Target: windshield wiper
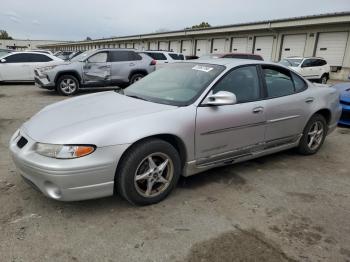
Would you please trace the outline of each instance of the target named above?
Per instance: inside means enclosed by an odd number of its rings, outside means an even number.
[[[134,95],[127,95],[125,96],[131,97],[137,99],[144,100],[145,101],[149,101],[147,99]]]

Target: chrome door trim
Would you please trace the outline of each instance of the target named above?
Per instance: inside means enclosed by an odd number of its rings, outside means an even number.
[[[220,133],[224,132],[228,132],[234,130],[245,128],[258,126],[266,124],[266,121],[261,121],[263,122],[258,122],[256,123],[243,125],[239,126],[235,126],[227,128],[221,129],[212,130],[207,132],[202,133],[199,135],[207,135]]]
[[[273,123],[277,122],[284,121],[300,117],[300,115],[291,115],[293,116],[289,116],[281,118],[273,119],[265,121],[268,123]]]

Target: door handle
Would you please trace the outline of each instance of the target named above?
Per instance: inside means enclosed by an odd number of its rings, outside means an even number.
[[[134,63],[130,63],[129,66],[135,66],[135,64]]]
[[[260,106],[255,108],[251,111],[254,113],[258,113],[263,112],[263,110],[264,108]]]
[[[314,102],[314,98],[312,97],[308,97],[310,98],[306,98],[305,101],[306,103],[310,103]]]

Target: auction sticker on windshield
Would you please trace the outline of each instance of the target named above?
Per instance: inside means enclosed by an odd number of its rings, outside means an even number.
[[[209,67],[197,65],[192,68],[192,69],[201,71],[205,72],[209,72],[214,69],[211,67]]]

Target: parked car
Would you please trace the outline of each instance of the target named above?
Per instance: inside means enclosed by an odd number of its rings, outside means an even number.
[[[123,86],[134,83],[155,70],[155,63],[151,58],[144,54],[137,54],[134,50],[126,49],[101,49],[97,50],[89,50],[71,59],[70,61],[60,65],[40,68],[35,70],[35,82],[39,87],[58,91],[61,95],[73,95],[79,91],[79,89],[89,87],[103,87],[117,85]]]
[[[341,125],[350,127],[350,82],[345,82],[347,83],[339,83],[334,85],[333,87],[337,89],[340,94],[340,103],[342,107],[342,113],[340,119],[338,123]],[[350,77],[349,75],[349,79],[350,81]]]
[[[185,55],[185,60],[194,60],[200,58],[198,56],[194,55],[187,55],[186,57]]]
[[[0,49],[0,58],[8,54],[13,52],[13,50],[5,49]]]
[[[40,67],[51,67],[64,62],[62,60],[52,55],[43,53],[31,52],[13,52],[15,53],[10,53],[4,56],[0,59],[0,82],[21,81],[34,81],[34,69]]]
[[[263,59],[260,55],[247,53],[223,53],[221,54],[209,54],[201,56],[199,59],[203,60],[206,59],[227,58],[246,59],[252,60],[256,60],[263,61]]]
[[[96,198],[118,194],[133,204],[142,205],[157,203],[162,200],[174,189],[180,176],[189,176],[216,167],[231,164],[293,148],[305,155],[314,154],[320,149],[327,135],[335,129],[341,112],[338,92],[333,88],[316,86],[293,71],[281,65],[250,60],[213,59],[174,63],[151,74],[123,90],[86,95],[49,105],[27,121],[15,132],[10,141],[10,148],[15,164],[25,180],[48,197],[59,200],[68,201]]]
[[[163,51],[144,51],[139,53],[143,53],[149,56],[154,60],[156,61],[156,67],[159,68],[163,67],[166,64],[177,62],[180,60],[185,60],[185,56],[183,54],[179,53]]]
[[[300,74],[307,79],[320,82],[320,83],[325,84],[326,84],[329,78],[330,71],[330,67],[326,60],[322,58],[316,57],[309,57],[305,58],[301,57],[291,57],[280,60],[280,63],[292,69]]]

